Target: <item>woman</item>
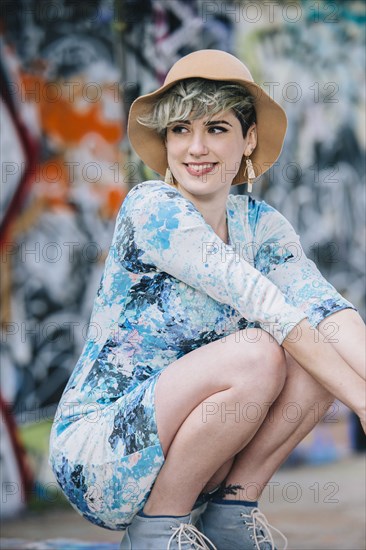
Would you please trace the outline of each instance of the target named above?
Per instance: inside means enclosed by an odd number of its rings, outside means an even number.
[[[87,342],[61,400],[51,436],[51,462],[58,481],[73,505],[89,520],[106,528],[126,530],[120,549],[144,549],[215,548],[222,550],[274,548],[270,529],[258,508],[258,498],[274,472],[317,422],[314,406],[324,414],[335,396],[355,411],[365,426],[365,380],[362,340],[365,336],[364,324],[352,305],[341,297],[304,255],[297,236],[290,224],[268,204],[243,196],[229,194],[231,185],[251,180],[266,171],[279,157],[286,129],[286,117],[281,107],[255,84],[247,68],[236,57],[221,51],[203,50],[184,57],[173,66],[160,90],[135,100],[129,115],[129,137],[134,148],[147,165],[165,176],[165,181],[149,181],[136,185],[123,201],[93,312]],[[330,317],[338,326],[337,342],[326,343],[326,323]],[[282,413],[290,402],[302,412],[295,421]]]

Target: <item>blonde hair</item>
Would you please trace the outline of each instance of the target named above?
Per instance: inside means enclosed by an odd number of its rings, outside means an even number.
[[[199,78],[189,78],[178,82],[171,88],[164,92],[153,106],[150,112],[137,118],[139,123],[156,131],[161,137],[165,139],[167,129],[171,124],[181,121],[198,119],[208,116],[214,116],[221,112],[232,110],[241,123],[244,138],[248,129],[257,120],[254,106],[254,98],[244,86],[231,82],[210,80]]]

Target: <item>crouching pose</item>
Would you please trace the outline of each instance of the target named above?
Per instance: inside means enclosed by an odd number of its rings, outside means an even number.
[[[207,549],[228,550],[273,550],[273,529],[258,508],[258,498],[273,474],[321,418],[335,397],[354,410],[365,427],[365,404],[364,325],[355,308],[328,283],[304,253],[294,229],[282,215],[266,203],[247,196],[230,194],[231,186],[246,181],[250,192],[253,179],[269,169],[279,156],[287,127],[284,110],[255,83],[249,71],[238,59],[222,51],[202,50],[184,57],[173,66],[161,88],[134,101],[129,117],[129,136],[133,147],[144,162],[165,179],[141,182],[129,192],[120,209],[108,258],[94,305],[88,339],[62,397],[51,434],[51,464],[61,487],[74,507],[89,520],[103,527],[124,531],[121,550]],[[295,420],[282,412],[293,402],[300,413]],[[330,321],[338,336],[330,344],[325,338]]]

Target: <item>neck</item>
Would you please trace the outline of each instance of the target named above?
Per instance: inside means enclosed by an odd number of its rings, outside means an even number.
[[[193,195],[180,187],[178,183],[177,187],[181,194],[190,200],[195,206],[200,213],[201,213],[207,224],[209,224],[217,235],[226,243],[228,242],[228,231],[226,211],[226,206],[228,194],[226,189],[222,190],[223,192],[219,194],[216,193],[214,196],[206,196]]]

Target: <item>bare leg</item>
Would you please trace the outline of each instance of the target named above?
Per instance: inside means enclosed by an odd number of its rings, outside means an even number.
[[[261,343],[252,343],[234,334],[197,349],[174,362],[161,374],[156,387],[156,415],[159,434],[166,460],[157,478],[143,512],[149,514],[185,515],[190,512],[197,497],[210,479],[221,468],[223,478],[227,472],[227,463],[253,438],[268,412],[268,403],[276,399],[284,385],[286,370],[284,352],[275,342],[271,343],[268,338],[263,338]],[[254,400],[261,406],[263,413],[253,422],[240,415],[241,405]]]
[[[288,366],[288,374],[284,388],[270,410],[265,420],[252,440],[235,458],[232,468],[225,481],[225,485],[238,485],[242,487],[235,496],[229,494],[224,498],[256,501],[272,476],[296,446],[314,427],[326,411],[334,399],[327,391],[298,365],[287,353],[286,358]]]

